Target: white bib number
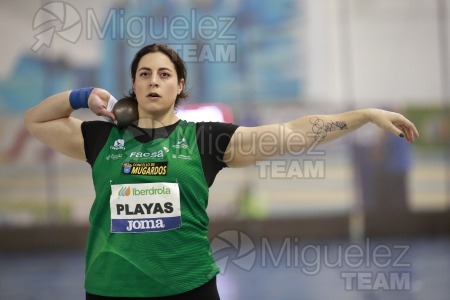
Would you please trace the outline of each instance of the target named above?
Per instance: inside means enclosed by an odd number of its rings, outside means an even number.
[[[111,195],[110,199],[111,217],[111,233],[131,233],[154,232],[164,231],[181,228],[181,218],[180,195],[179,188],[177,183],[145,183],[143,184],[129,184],[111,185]]]

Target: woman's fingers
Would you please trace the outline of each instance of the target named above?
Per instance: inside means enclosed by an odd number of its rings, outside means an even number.
[[[400,115],[400,120],[398,121],[403,127],[403,128],[407,129],[412,138],[415,136],[418,138],[419,137],[419,133],[417,129],[413,123],[405,117],[402,115]]]
[[[415,139],[415,137],[419,138],[419,133],[417,129],[413,123],[404,117],[405,116],[400,115],[400,119],[393,122],[396,125],[397,129],[401,131],[406,139],[410,142],[413,143]]]
[[[386,129],[391,132],[397,136],[403,137],[409,142],[414,143],[414,137],[419,137],[419,133],[417,129],[413,123],[401,114],[387,111],[379,111],[378,118],[378,122],[377,122],[379,126]]]
[[[112,113],[112,108],[117,101],[110,93],[103,89],[95,88],[92,92],[88,99],[89,107],[94,114],[115,120],[115,116],[113,112]]]
[[[398,125],[397,128],[399,128],[401,131],[403,135],[406,139],[409,142],[413,143],[414,141],[414,134],[412,129],[403,125]]]

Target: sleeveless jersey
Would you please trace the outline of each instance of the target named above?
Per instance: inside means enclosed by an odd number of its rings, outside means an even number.
[[[179,294],[201,286],[219,273],[219,269],[214,261],[207,235],[207,226],[209,221],[206,211],[208,199],[208,186],[203,171],[196,136],[196,124],[182,120],[167,138],[155,139],[147,143],[138,142],[129,130],[125,129],[112,128],[109,137],[92,167],[92,174],[96,196],[89,215],[90,227],[86,252],[86,271],[85,288],[88,293],[105,296],[126,297],[158,297]]]

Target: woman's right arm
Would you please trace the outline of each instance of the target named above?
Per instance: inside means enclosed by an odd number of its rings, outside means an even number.
[[[45,144],[56,151],[73,158],[82,160],[86,160],[84,148],[84,142],[81,130],[81,125],[82,121],[70,116],[74,110],[70,104],[69,99],[71,91],[66,91],[49,97],[27,111],[24,117],[26,128],[32,135]],[[102,89],[94,88],[89,96],[88,100],[89,108],[96,114],[114,118],[114,115],[106,110],[107,105],[110,95],[108,92]]]

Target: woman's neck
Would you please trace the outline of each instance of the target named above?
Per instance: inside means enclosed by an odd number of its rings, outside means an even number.
[[[168,126],[174,124],[180,119],[172,112],[167,114],[161,115],[150,115],[148,114],[142,117],[141,118],[141,113],[138,122],[138,126],[142,128],[159,128]]]

